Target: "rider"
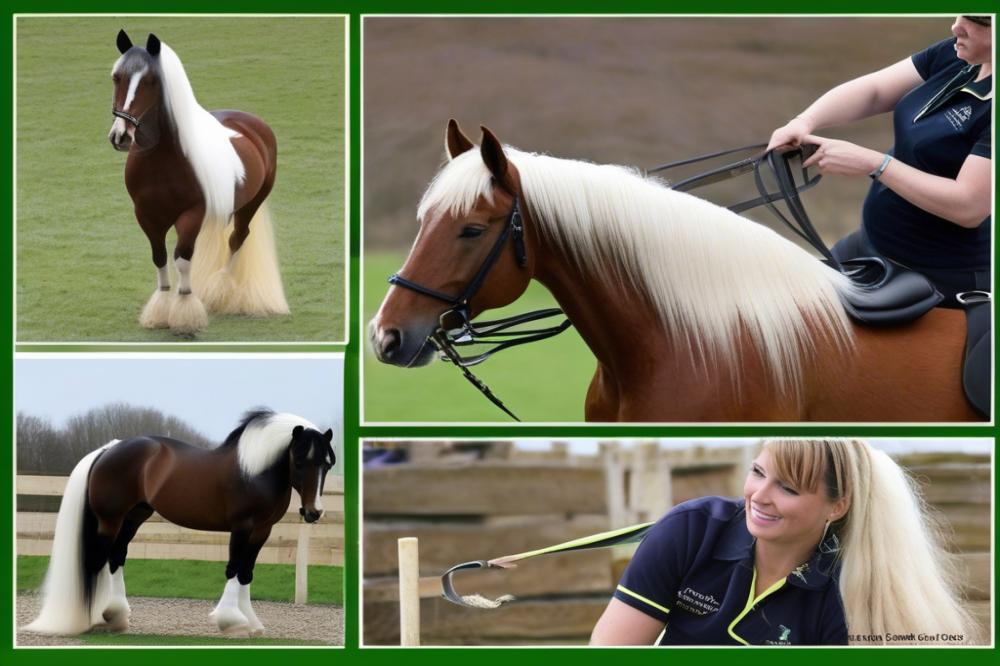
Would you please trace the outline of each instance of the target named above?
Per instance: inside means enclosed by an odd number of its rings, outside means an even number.
[[[828,91],[795,118],[773,132],[767,149],[813,143],[819,147],[805,165],[816,165],[823,175],[869,176],[873,181],[863,207],[861,229],[840,240],[832,250],[839,261],[861,256],[880,256],[925,274],[945,296],[943,306],[957,307],[956,293],[990,289],[991,225],[991,181],[992,29],[990,16],[959,16],[951,27],[953,36],[888,67],[847,82]],[[892,150],[884,154],[849,142],[814,135],[819,128],[850,122],[892,110],[895,140]]]
[[[906,473],[885,453],[856,440],[775,440],[766,442],[748,472],[742,500],[707,496],[678,505],[652,527],[638,548],[590,638],[593,645],[651,645],[659,639],[659,645],[808,645],[930,643],[962,644],[976,642],[974,623],[962,605],[950,557],[942,548]]]

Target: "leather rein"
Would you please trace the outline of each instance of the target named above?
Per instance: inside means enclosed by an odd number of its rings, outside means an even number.
[[[516,421],[521,421],[469,368],[483,362],[497,352],[517,346],[550,338],[568,329],[572,323],[567,319],[554,326],[542,328],[517,329],[518,326],[562,315],[562,310],[558,308],[543,309],[499,319],[472,323],[470,315],[470,301],[480,289],[489,273],[499,258],[508,240],[512,241],[517,262],[520,267],[527,266],[527,256],[525,247],[523,218],[520,208],[519,197],[515,194],[511,210],[506,219],[503,229],[478,270],[461,294],[453,296],[412,281],[396,273],[388,278],[389,284],[403,287],[453,306],[439,316],[439,325],[427,340],[442,354],[441,359],[460,368],[467,380],[495,405]],[[474,355],[462,356],[458,348],[473,345],[493,345],[484,351]]]

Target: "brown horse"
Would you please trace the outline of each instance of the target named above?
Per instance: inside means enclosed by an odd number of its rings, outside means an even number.
[[[293,487],[301,498],[300,516],[310,524],[322,515],[321,497],[326,475],[334,463],[331,429],[323,433],[303,418],[259,409],[248,413],[219,448],[206,450],[162,436],[143,436],[112,442],[82,458],[71,473],[59,508],[42,610],[27,630],[55,634],[80,634],[101,623],[118,632],[127,628],[130,611],[125,595],[124,568],[129,543],[154,510],[169,521],[191,529],[230,532],[229,558],[225,572],[227,582],[221,599],[211,615],[222,632],[258,635],[265,629],[251,607],[249,588],[256,560],[273,527],[287,512]]]
[[[264,316],[289,312],[281,282],[270,219],[263,205],[275,182],[277,149],[274,133],[260,118],[239,110],[207,112],[197,103],[183,66],[176,54],[151,33],[145,48],[134,46],[123,30],[118,33],[117,45],[121,55],[112,69],[114,122],[108,137],[115,149],[128,152],[124,178],[139,224],[149,240],[157,273],[157,288],[140,315],[140,325],[149,328],[167,327],[180,334],[192,334],[207,325],[207,311]],[[179,281],[176,295],[171,298],[167,259],[166,235],[171,226],[178,231],[174,259]],[[229,228],[228,246],[224,236]]]
[[[429,186],[419,206],[420,232],[406,261],[369,328],[372,346],[379,360],[406,368],[426,364],[435,356],[428,339],[438,327],[441,314],[455,309],[453,298],[475,280],[497,240],[521,217],[524,229],[503,246],[468,304],[469,316],[514,302],[534,278],[550,291],[596,357],[597,368],[586,397],[586,420],[662,422],[749,421],[972,421],[981,419],[964,398],[960,374],[965,340],[965,317],[961,311],[936,309],[910,324],[881,328],[858,327],[846,315],[839,296],[856,288],[843,276],[771,230],[700,199],[671,190],[628,169],[553,158],[505,148],[486,127],[479,151],[451,120],[445,141],[450,160]]]

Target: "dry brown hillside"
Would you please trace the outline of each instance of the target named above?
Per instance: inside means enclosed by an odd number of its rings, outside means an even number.
[[[416,201],[443,159],[443,133],[447,119],[454,116],[476,140],[480,123],[489,126],[503,141],[524,149],[559,156],[644,167],[712,150],[768,140],[769,133],[834,84],[894,62],[948,35],[951,18],[475,18],[366,18],[363,25],[364,229],[366,248],[404,249],[413,241]],[[806,200],[815,222],[830,242],[856,226],[866,182],[828,178]],[[827,133],[882,150],[891,146],[891,120],[886,116]]]

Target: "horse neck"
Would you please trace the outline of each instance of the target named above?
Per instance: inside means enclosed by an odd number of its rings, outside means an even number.
[[[176,128],[171,120],[164,102],[161,100],[150,109],[143,118],[144,127],[154,127],[144,134],[144,140],[139,155],[155,157],[160,160],[166,156],[182,155],[179,139]]]
[[[650,358],[662,358],[671,352],[670,337],[653,333],[662,330],[662,323],[658,315],[642,295],[617,282],[583,272],[561,250],[551,247],[535,234],[536,244],[535,278],[551,292],[592,352],[603,366],[618,374],[641,372],[648,368]]]

